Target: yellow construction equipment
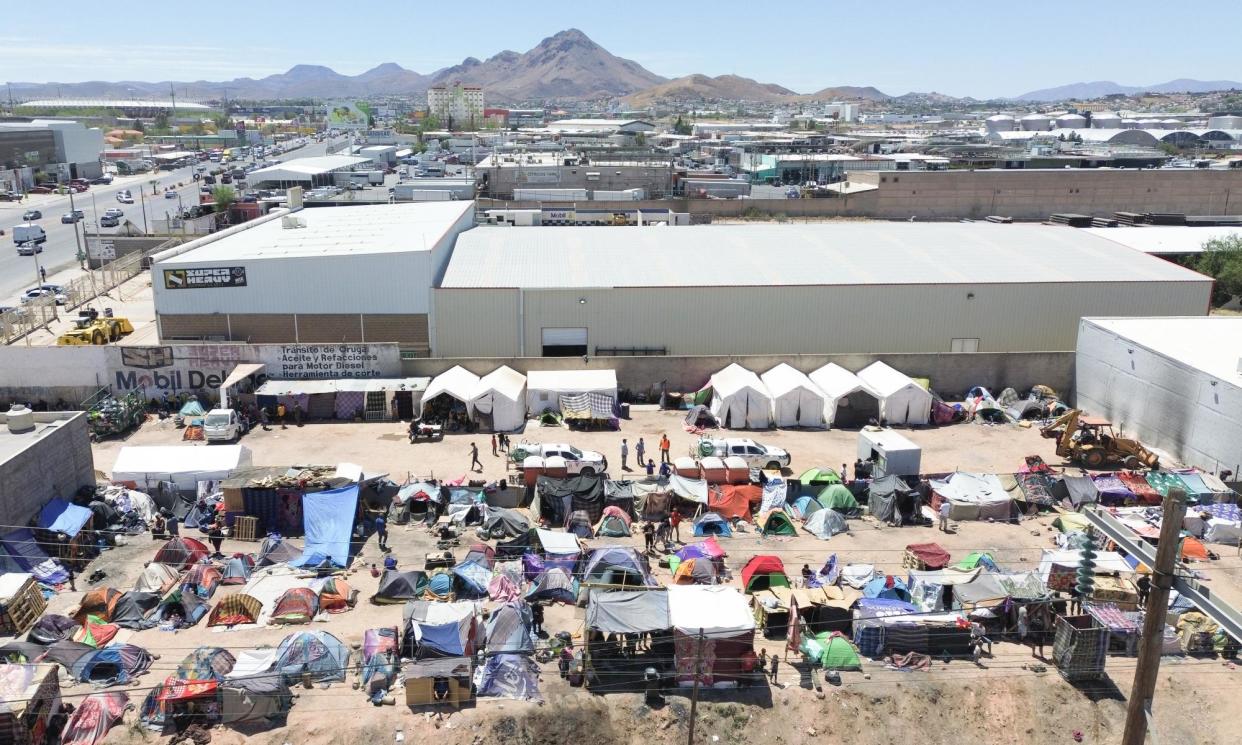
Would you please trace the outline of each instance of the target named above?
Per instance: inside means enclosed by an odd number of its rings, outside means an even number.
[[[80,311],[74,322],[74,328],[59,336],[57,340],[57,345],[101,345],[116,341],[122,336],[133,332],[133,326],[127,318],[107,315],[101,318],[94,308]]]
[[[1089,468],[1098,468],[1108,464],[1120,463],[1133,471],[1144,467],[1154,469],[1159,467],[1159,457],[1136,440],[1117,436],[1114,432],[1111,423],[1105,420],[1086,417],[1080,410],[1072,409],[1040,430],[1044,438],[1057,439],[1056,455]]]

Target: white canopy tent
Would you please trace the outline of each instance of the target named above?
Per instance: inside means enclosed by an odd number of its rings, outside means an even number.
[[[231,477],[236,471],[252,466],[251,450],[243,445],[183,445],[179,446],[126,446],[121,449],[112,468],[112,481],[131,483],[144,490],[150,490],[161,482],[171,482],[180,490],[195,490],[199,481],[219,481]]]
[[[924,425],[929,423],[933,400],[930,393],[911,378],[882,362],[878,361],[858,372],[857,376],[880,401],[880,418],[891,425]]]
[[[475,390],[468,404],[474,412],[482,417],[491,416],[491,429],[496,432],[522,431],[525,422],[526,408],[525,394],[527,381],[525,376],[506,366],[502,366],[478,380]]]
[[[618,390],[615,369],[603,370],[574,370],[530,371],[527,376],[527,414],[537,415],[549,410],[559,411],[561,396],[585,393],[601,393],[616,399]]]
[[[821,428],[826,426],[825,411],[826,403],[824,394],[807,375],[785,363],[781,363],[761,375],[761,380],[772,399],[772,423],[778,427],[798,427]]]
[[[480,378],[473,373],[460,366],[454,366],[432,379],[422,396],[419,408],[419,414],[421,418],[429,401],[442,394],[446,394],[466,405],[467,417],[474,418],[471,402],[477,390]]]
[[[772,410],[772,398],[762,380],[753,372],[733,363],[711,376],[708,385],[713,389],[710,410],[722,427],[737,429],[764,429],[770,426]]]
[[[829,363],[810,373],[809,378],[824,395],[824,418],[828,427],[841,426],[863,426],[874,412],[875,419],[879,420],[879,400],[857,375],[834,363]]]

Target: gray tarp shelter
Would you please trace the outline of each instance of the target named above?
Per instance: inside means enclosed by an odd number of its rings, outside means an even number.
[[[1084,504],[1093,504],[1099,501],[1099,492],[1092,478],[1085,476],[1078,477],[1072,476],[1063,476],[1060,480],[1053,483],[1052,488],[1052,495],[1059,500],[1068,499],[1075,508],[1079,507]]]
[[[586,617],[586,628],[607,633],[642,633],[672,628],[667,591],[659,589],[641,591],[604,591],[594,590],[590,593]]]
[[[896,520],[899,510],[899,503],[904,498],[910,500],[912,505],[916,504],[918,493],[912,489],[897,475],[891,474],[872,481],[868,489],[868,510],[878,521],[891,523]]]

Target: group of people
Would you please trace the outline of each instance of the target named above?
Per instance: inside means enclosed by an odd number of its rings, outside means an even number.
[[[634,447],[635,463],[639,469],[645,469],[648,476],[653,476],[657,468],[654,460],[647,457],[647,448],[644,438],[640,437]],[[671,465],[670,444],[667,434],[662,434],[658,444],[660,459],[659,473],[662,478],[669,474]],[[621,471],[632,471],[628,461],[630,453],[630,448],[627,438],[622,438],[620,449]]]
[[[683,519],[678,509],[674,507],[666,517],[658,521],[644,521],[642,528],[645,546],[645,552],[649,555],[653,553],[657,543],[662,546],[668,546],[669,542],[681,543],[679,526]]]

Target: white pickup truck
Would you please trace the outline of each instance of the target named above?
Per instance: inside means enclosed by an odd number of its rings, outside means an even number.
[[[739,438],[718,439],[714,438],[702,438],[690,447],[690,455],[696,459],[713,456],[721,458],[735,456],[743,459],[749,467],[770,470],[778,470],[791,464],[791,455],[785,450],[771,446],[766,446],[749,439]]]
[[[565,443],[537,443],[521,442],[511,446],[510,455],[519,466],[531,455],[543,458],[560,457],[565,460],[567,474],[591,475],[607,471],[607,458],[601,454],[593,451],[584,451]]]
[[[213,409],[205,416],[203,428],[205,440],[209,442],[233,442],[239,439],[245,432],[245,427],[238,412],[232,409]]]

